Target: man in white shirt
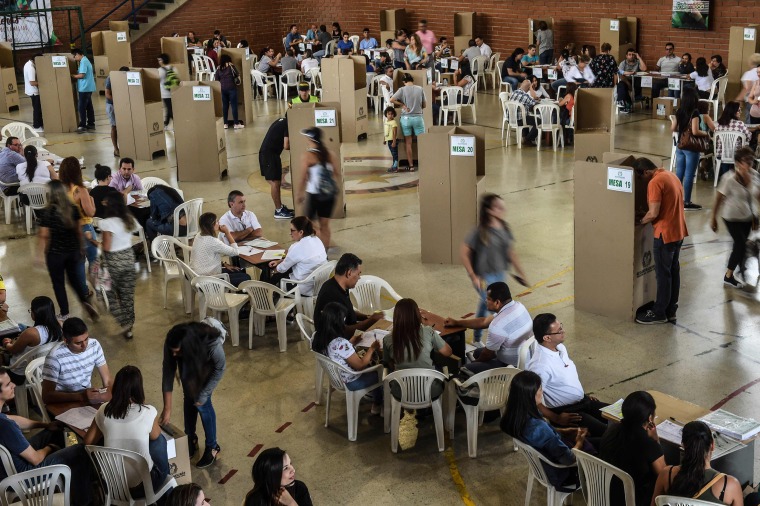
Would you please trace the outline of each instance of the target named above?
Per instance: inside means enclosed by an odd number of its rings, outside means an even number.
[[[476,46],[479,48],[481,56],[482,55],[490,58],[491,54],[492,54],[492,50],[489,45],[486,44],[481,36],[477,36],[475,39]]]
[[[381,77],[379,79],[380,84],[386,87],[390,94],[394,94],[394,88],[393,77],[394,69],[392,65],[387,65],[384,69],[384,75]]]
[[[34,58],[38,56],[43,56],[43,53],[38,53],[28,60],[23,67],[25,90],[26,95],[30,97],[33,108],[33,127],[36,132],[43,132],[43,125],[42,112],[39,92],[36,69]]]
[[[598,409],[608,405],[594,397],[586,395],[580,382],[575,364],[570,358],[564,345],[565,333],[562,325],[553,314],[545,313],[536,316],[533,322],[533,332],[539,345],[525,368],[541,376],[543,392],[543,403],[538,406],[541,414],[553,424],[559,426],[579,426],[588,428],[590,435],[594,437],[601,437],[606,429],[607,423]]]
[[[497,282],[489,285],[486,291],[486,306],[488,311],[496,314],[484,317],[456,320],[448,318],[443,323],[447,326],[460,326],[468,328],[488,328],[488,337],[484,348],[477,349],[474,353],[475,361],[464,366],[474,374],[491,369],[509,365],[517,366],[518,352],[520,345],[532,336],[533,321],[524,305],[512,299],[508,285],[503,282]]]
[[[246,197],[241,191],[233,190],[228,195],[227,201],[229,209],[219,220],[219,224],[226,226],[237,243],[261,237],[263,233],[262,228],[256,216],[253,212],[246,210]]]

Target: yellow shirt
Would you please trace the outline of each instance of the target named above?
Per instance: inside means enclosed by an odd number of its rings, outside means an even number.
[[[76,202],[73,195],[75,190],[76,190],[77,186],[72,186],[68,193],[70,200],[77,205],[80,214],[80,218],[79,222],[81,226],[82,225],[92,224],[93,218],[86,215],[81,205],[81,202]],[[81,191],[87,192],[86,188],[81,187],[80,190]]]
[[[390,121],[385,117],[384,124],[384,136],[386,141],[392,141],[396,139],[396,137],[393,130],[394,128],[398,129],[398,123],[396,119],[390,120]]]

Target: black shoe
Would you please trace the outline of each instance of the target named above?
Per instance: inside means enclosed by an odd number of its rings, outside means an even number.
[[[730,277],[724,276],[724,280],[723,281],[724,285],[739,289],[743,288],[744,285],[734,277]]]
[[[693,211],[702,210],[702,206],[691,202],[689,202],[684,204],[684,210],[687,211]]]
[[[202,469],[211,466],[215,462],[216,458],[221,450],[220,446],[217,444],[215,448],[206,447],[203,455],[196,465],[197,468]]]
[[[636,317],[635,322],[642,324],[658,324],[667,323],[668,319],[662,316],[658,316],[651,310],[647,310],[644,314]]]
[[[197,451],[198,447],[198,440],[197,436],[188,440],[188,450],[189,458],[192,459]]]
[[[95,130],[96,128],[94,124],[92,125],[87,125],[86,128],[88,130]]]
[[[86,128],[81,126],[76,129],[76,132],[80,134],[86,132]]]

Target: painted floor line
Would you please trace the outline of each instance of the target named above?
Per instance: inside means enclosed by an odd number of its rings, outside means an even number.
[[[760,382],[760,378],[757,378],[732,392],[710,408],[712,412],[713,411],[718,409],[725,405],[726,403]]]
[[[467,506],[475,506],[475,504],[470,497],[464,480],[459,471],[457,464],[455,455],[452,446],[447,446],[444,452],[444,457],[446,458],[451,476],[455,486],[463,502]]]

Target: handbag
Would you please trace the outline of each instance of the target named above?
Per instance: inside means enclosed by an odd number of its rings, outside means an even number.
[[[702,153],[706,153],[709,148],[709,136],[699,137],[693,135],[690,128],[688,128],[682,132],[679,138],[678,145],[677,144],[678,149],[692,151]]]
[[[233,80],[236,86],[238,86],[242,84],[242,82],[239,73],[236,68],[233,64],[230,64]]]

